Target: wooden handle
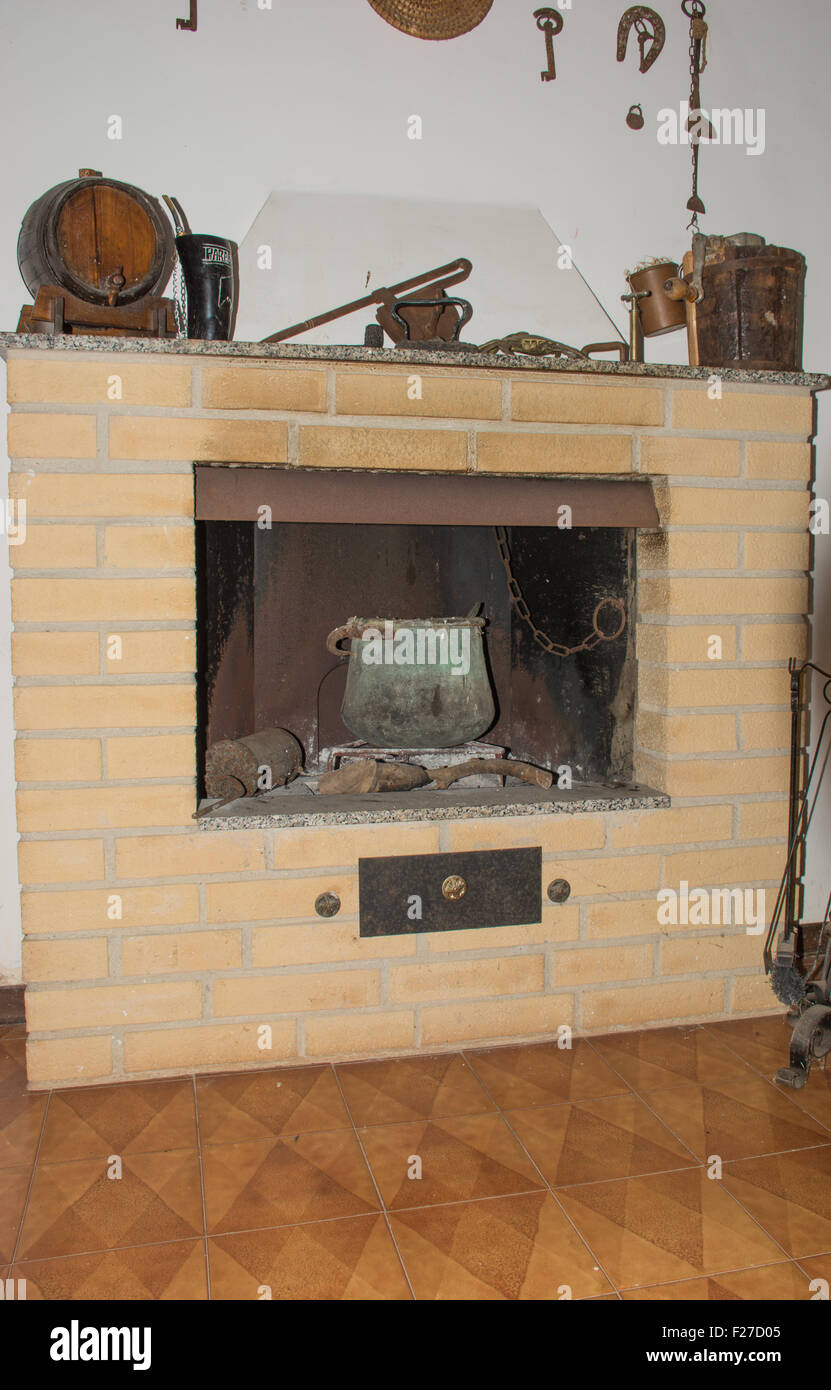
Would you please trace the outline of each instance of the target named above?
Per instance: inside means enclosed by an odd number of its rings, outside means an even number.
[[[699,297],[698,292],[694,286],[683,279],[673,276],[664,283],[664,292],[671,301],[680,301],[695,302]]]
[[[462,763],[429,770],[433,781],[439,789],[447,789],[452,783],[469,776],[483,774],[494,774],[513,777],[545,789],[550,788],[553,782],[553,775],[550,771],[525,763],[508,759],[492,758],[474,758]]]

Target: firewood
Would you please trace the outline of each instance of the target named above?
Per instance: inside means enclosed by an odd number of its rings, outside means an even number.
[[[322,775],[318,783],[318,792],[325,794],[364,794],[372,792],[403,791],[426,785],[430,781],[430,777],[421,766],[378,761],[368,759],[355,762]]]
[[[439,789],[447,789],[452,783],[469,776],[483,774],[493,774],[512,777],[546,789],[550,788],[553,782],[553,775],[550,771],[519,761],[496,758],[474,758],[462,763],[429,770],[431,778]]]

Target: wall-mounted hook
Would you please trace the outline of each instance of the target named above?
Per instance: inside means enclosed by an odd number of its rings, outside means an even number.
[[[177,18],[176,23],[177,30],[184,30],[192,32],[196,32],[198,23],[197,4],[197,0],[190,0],[190,10],[188,19],[181,18]]]

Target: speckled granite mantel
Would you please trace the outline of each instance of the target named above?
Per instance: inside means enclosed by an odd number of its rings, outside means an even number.
[[[760,967],[760,939],[738,924],[660,922],[657,895],[663,888],[764,889],[773,903],[784,856],[788,798],[788,658],[806,655],[814,394],[829,387],[828,375],[723,371],[714,393],[708,369],[328,347],[6,335],[12,499],[27,502],[26,542],[12,545],[17,796],[30,1085],[37,1088],[351,1057],[437,1052],[464,1044],[550,1038],[563,1023],[585,1033],[761,1013],[775,1003]],[[220,811],[208,825],[196,822],[194,463],[245,468],[411,472],[429,481],[447,473],[650,481],[661,528],[638,533],[634,787],[553,797],[525,787],[345,802],[303,795]],[[362,938],[357,904],[360,860],[528,847],[542,850],[542,918],[519,925]],[[555,878],[570,884],[567,902],[550,902],[546,889]],[[333,918],[316,913],[323,895],[341,904]],[[417,400],[406,389],[415,366],[423,388]]]

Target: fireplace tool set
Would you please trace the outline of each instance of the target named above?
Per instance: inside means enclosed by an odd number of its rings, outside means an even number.
[[[824,1058],[831,1050],[831,894],[821,922],[802,922],[803,877],[807,836],[826,771],[831,745],[831,674],[810,662],[800,664],[793,660],[789,663],[791,696],[791,754],[788,855],[764,947],[764,965],[776,997],[787,1006],[792,1027],[789,1064],[776,1072],[775,1080],[795,1090],[805,1086],[812,1062]],[[826,707],[813,754],[809,764],[806,725],[809,683],[814,675],[823,679],[822,694]]]

